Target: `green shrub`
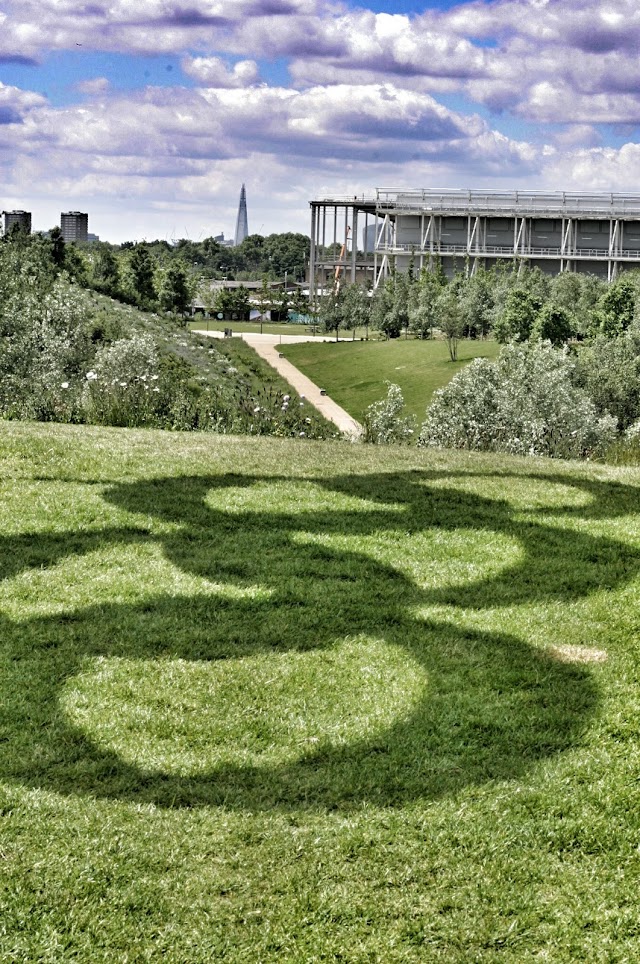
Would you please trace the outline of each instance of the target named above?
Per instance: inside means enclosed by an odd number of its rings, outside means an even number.
[[[368,406],[363,417],[363,441],[375,444],[408,443],[413,440],[416,426],[414,415],[404,416],[404,401],[400,386],[387,381],[388,390],[387,397]]]
[[[580,347],[574,377],[575,384],[584,389],[594,403],[597,411],[601,415],[608,412],[617,417],[620,429],[624,429],[640,417],[640,356],[637,345],[630,333],[609,340],[600,334],[591,345]]]
[[[608,413],[601,416],[584,391],[573,384],[571,379],[574,363],[567,350],[557,350],[547,343],[511,344],[503,348],[495,362],[479,358],[457,374],[446,387],[436,392],[418,439],[418,445],[570,458],[587,457],[603,453],[614,440],[616,433],[616,419]]]

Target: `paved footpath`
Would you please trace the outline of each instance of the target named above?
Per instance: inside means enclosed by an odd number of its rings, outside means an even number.
[[[327,419],[332,422],[346,435],[353,438],[360,437],[363,428],[352,416],[326,395],[321,395],[321,389],[286,359],[280,356],[279,345],[311,341],[331,341],[335,339],[301,335],[278,335],[254,333],[239,333],[236,337],[241,337],[269,364],[280,373],[286,381]],[[217,338],[224,338],[224,333],[220,331],[196,330],[195,334]]]

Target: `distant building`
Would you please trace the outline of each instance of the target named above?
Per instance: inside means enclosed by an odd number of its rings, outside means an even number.
[[[31,234],[32,216],[31,212],[20,210],[13,211],[3,211],[1,215],[2,223],[2,234],[6,235],[12,232],[16,228],[23,231],[28,234]]]
[[[231,239],[225,239],[224,233],[222,233],[213,237],[214,242],[215,241],[223,247],[233,247],[235,242]]]
[[[237,217],[234,244],[237,246],[241,244],[249,234],[248,227],[248,222],[245,185],[243,183],[241,190]]]
[[[366,226],[368,227],[362,230],[362,249],[364,254],[373,253],[375,249],[377,237],[377,228],[375,224]]]
[[[394,271],[442,270],[449,277],[462,270],[472,273],[501,264],[526,264],[550,275],[566,272],[589,273],[611,281],[622,271],[640,268],[640,194],[586,194],[558,192],[429,189],[377,190],[369,195],[348,197],[323,197],[311,202],[310,282],[312,294],[332,286],[339,273],[349,282],[371,282],[374,289]],[[371,234],[376,234],[372,258],[357,251],[352,241],[363,227],[365,252],[370,251]]]
[[[88,214],[77,211],[61,212],[60,221],[60,226],[64,242],[86,242],[88,239]]]
[[[98,235],[94,233],[88,232],[87,237],[87,241],[90,242],[99,242],[100,239]]]

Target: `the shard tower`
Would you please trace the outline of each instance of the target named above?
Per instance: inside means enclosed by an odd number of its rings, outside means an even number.
[[[247,211],[245,186],[243,183],[241,190],[237,217],[234,244],[239,246],[248,235],[248,226]]]

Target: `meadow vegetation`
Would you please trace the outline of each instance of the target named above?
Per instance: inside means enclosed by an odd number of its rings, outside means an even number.
[[[18,235],[0,243],[0,418],[154,427],[170,429],[326,438],[337,435],[335,428],[307,405],[279,375],[240,340],[216,341],[194,336],[185,330],[183,320],[173,313],[145,312],[78,285],[71,274],[76,257],[73,246],[62,247],[44,239]]]
[[[357,962],[630,961],[640,957],[636,784],[640,755],[637,727],[640,566],[640,476],[635,469],[480,454],[82,426],[4,422],[0,433],[2,560],[0,591],[0,961],[308,962],[334,960]]]

